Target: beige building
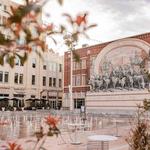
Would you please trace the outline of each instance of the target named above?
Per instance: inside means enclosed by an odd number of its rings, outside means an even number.
[[[45,99],[50,101],[51,105],[51,107],[55,108],[56,106],[56,102],[59,98],[59,103],[61,103],[62,97],[62,90],[63,84],[62,86],[63,74],[63,69],[62,65],[63,61],[63,57],[60,56],[51,51],[47,50],[49,51],[43,53],[41,58],[34,52],[30,53],[27,62],[22,66],[19,60],[20,59],[16,59],[16,64],[14,68],[13,69],[7,64],[3,65],[5,66],[0,66],[0,98],[4,98],[5,97],[10,99],[15,98],[22,100],[30,99]],[[24,103],[27,104],[29,103]]]
[[[26,107],[27,106],[28,106],[31,101],[26,99],[42,99],[49,100],[45,102],[50,104],[52,108],[56,108],[56,105],[60,106],[62,102],[63,72],[63,57],[62,57],[55,53],[51,50],[47,50],[45,53],[41,52],[41,58],[37,53],[37,52],[33,50],[29,55],[27,62],[22,66],[19,59],[17,57],[16,59],[15,66],[16,67],[12,68],[6,63],[5,62],[4,66],[0,66],[0,99],[7,98],[11,99],[15,98],[21,100],[16,105],[20,106],[24,103]],[[6,20],[8,16],[5,12],[6,11],[10,11],[10,6],[14,5],[18,5],[10,1],[0,0],[0,23],[3,24]],[[9,101],[9,105],[13,105],[13,101]]]

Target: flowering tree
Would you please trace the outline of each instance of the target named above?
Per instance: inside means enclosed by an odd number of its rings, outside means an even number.
[[[25,0],[25,4],[23,5],[19,5],[16,7],[11,7],[11,13],[7,13],[9,14],[9,16],[5,24],[2,25],[0,31],[0,64],[2,65],[4,64],[4,60],[6,60],[8,64],[12,67],[14,68],[16,56],[20,59],[22,66],[28,58],[28,54],[35,48],[35,50],[40,56],[40,52],[46,50],[46,44],[45,40],[47,36],[49,37],[56,43],[55,38],[54,40],[53,35],[58,34],[62,35],[67,32],[67,28],[61,24],[58,30],[55,30],[54,27],[53,23],[47,24],[48,25],[43,25],[39,19],[41,14],[42,8],[47,2],[47,0],[37,0],[33,1],[29,0]],[[87,36],[85,32],[89,29],[96,26],[95,24],[89,25],[87,25],[87,19],[88,13],[78,15],[74,20],[69,14],[65,14],[63,15],[67,17],[69,23],[72,27],[74,29],[71,35],[73,41],[78,41],[80,33],[81,34]],[[69,48],[71,46],[72,40],[71,42],[67,41],[66,44]],[[63,3],[63,0],[57,0],[60,5],[64,4]],[[4,34],[4,33],[8,32],[7,33],[9,32],[9,37]]]
[[[51,116],[50,114],[49,116],[45,117],[45,123],[49,126],[49,130],[47,134],[49,136],[53,136],[54,135],[58,136],[59,133],[60,135],[60,131],[57,126],[57,125],[59,121],[59,118]]]
[[[21,147],[21,145],[19,145],[15,142],[8,142],[7,145],[1,146],[7,150],[23,150]]]

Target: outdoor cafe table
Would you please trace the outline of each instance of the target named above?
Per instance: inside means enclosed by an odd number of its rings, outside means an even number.
[[[73,127],[75,131],[74,136],[74,138],[72,142],[70,143],[76,145],[81,144],[81,142],[79,140],[77,132],[77,129],[84,126],[84,124],[80,123],[68,123],[68,127]]]
[[[117,137],[108,135],[91,135],[93,136],[88,136],[88,140],[89,144],[90,142],[96,142],[99,144],[96,144],[98,150],[100,149],[101,150],[109,150],[109,141],[113,141],[119,139]],[[89,147],[89,150],[91,149],[91,150],[93,149]],[[91,147],[93,146],[89,145],[87,146],[91,146]],[[94,143],[90,143],[92,144]]]

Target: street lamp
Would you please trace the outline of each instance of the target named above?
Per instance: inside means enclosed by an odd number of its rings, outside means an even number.
[[[68,34],[63,37],[65,41],[65,43],[69,49],[70,53],[70,83],[69,87],[70,101],[70,110],[71,112],[74,108],[73,103],[73,94],[72,96],[73,93],[72,88],[73,90],[72,85],[73,87],[72,82],[73,78],[72,80],[73,70],[73,51],[75,48],[75,42],[72,37],[72,35]]]

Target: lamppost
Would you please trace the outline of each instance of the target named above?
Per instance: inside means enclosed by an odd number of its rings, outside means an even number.
[[[75,48],[75,42],[72,37],[72,35],[68,34],[64,36],[65,43],[69,49],[70,53],[70,83],[69,87],[70,101],[70,110],[71,112],[74,108],[73,103],[74,105],[73,100],[73,91],[71,90],[73,90],[72,86],[74,85],[72,85],[73,81],[72,83],[73,78],[72,80],[73,70],[73,51]]]

